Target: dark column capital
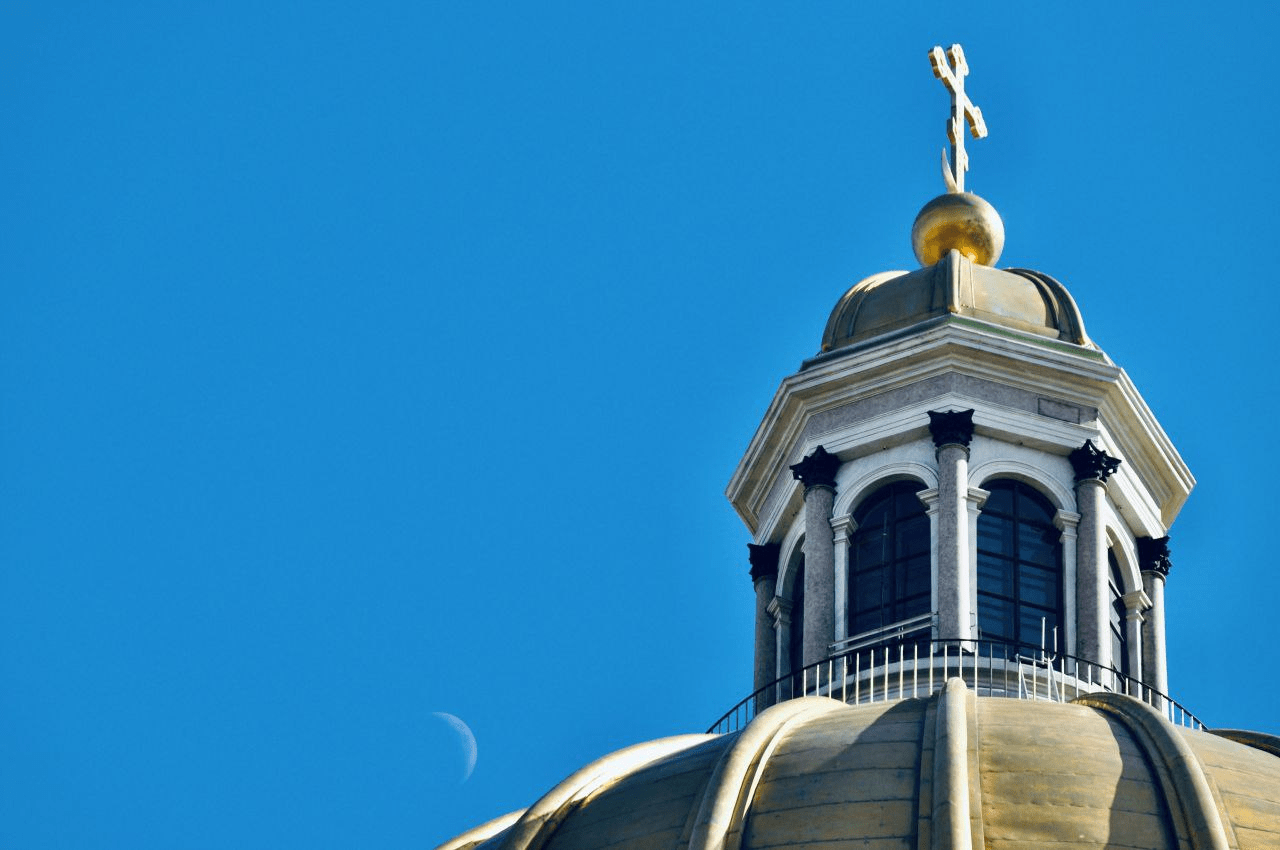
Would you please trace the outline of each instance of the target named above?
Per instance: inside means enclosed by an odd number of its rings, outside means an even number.
[[[952,444],[957,444],[967,448],[972,438],[974,430],[973,417],[974,409],[960,411],[927,411],[930,418],[929,428],[936,447],[940,448],[945,445]]]
[[[763,544],[747,544],[749,551],[750,573],[753,583],[761,579],[776,577],[779,570],[780,543],[774,542]]]
[[[820,486],[835,487],[835,476],[841,462],[837,456],[826,451],[823,446],[818,446],[811,454],[798,463],[790,466],[794,478],[802,482],[806,491],[814,486]]]
[[[1159,538],[1143,537],[1136,538],[1135,542],[1137,547],[1139,565],[1141,572],[1154,572],[1166,579],[1171,566],[1169,543],[1169,536]]]
[[[1076,482],[1088,480],[1095,480],[1103,483],[1115,472],[1121,463],[1119,459],[1112,457],[1094,445],[1091,440],[1087,440],[1082,446],[1072,451],[1068,458],[1074,470]]]

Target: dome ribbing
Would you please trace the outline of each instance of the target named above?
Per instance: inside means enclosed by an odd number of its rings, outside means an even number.
[[[824,353],[897,331],[903,331],[933,319],[949,316],[962,316],[1027,333],[1091,347],[1080,312],[1065,286],[1046,274],[1024,269],[996,269],[976,264],[953,249],[935,264],[912,272],[892,271],[870,276],[849,289],[837,303],[830,316],[821,342]]]
[[[1108,848],[1259,848],[1280,846],[1280,760],[1266,749],[1280,743],[1273,737],[1247,745],[1212,733],[1174,726],[1145,704],[1118,694],[1094,694],[1069,703],[977,697],[957,678],[934,697],[852,707],[820,696],[787,701],[765,711],[740,732],[708,739],[697,735],[659,741],[609,756],[575,774],[526,811],[455,839],[439,850],[603,850],[763,850],[770,847],[854,848],[1013,848],[1053,846]]]

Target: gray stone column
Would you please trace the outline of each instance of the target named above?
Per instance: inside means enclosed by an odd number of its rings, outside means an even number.
[[[780,547],[779,543],[769,543],[761,545],[748,544],[751,576],[756,597],[754,643],[754,690],[758,690],[777,677],[776,639],[773,616],[769,612],[768,608],[776,593],[776,584]],[[772,698],[755,708],[759,711],[772,703]]]
[[[835,560],[833,530],[830,523],[835,494],[835,475],[841,461],[819,445],[812,454],[790,467],[794,477],[804,484],[805,539],[804,546],[805,565],[802,663],[807,666],[828,657],[830,645],[834,639],[834,568]]]
[[[1151,606],[1143,624],[1142,659],[1142,677],[1144,682],[1164,694],[1168,694],[1165,634],[1165,618],[1164,589],[1170,567],[1169,537],[1158,538],[1141,537],[1136,540],[1144,591],[1149,598]]]
[[[832,518],[830,522],[834,535],[834,634],[837,641],[850,637],[848,615],[848,601],[849,541],[858,527],[850,515]]]
[[[776,696],[777,701],[788,699],[794,695],[788,680],[781,679],[792,672],[790,668],[790,641],[791,607],[790,601],[781,597],[776,597],[767,605],[767,613],[772,617],[776,643],[775,655],[777,666],[775,678],[780,679]]]
[[[938,635],[943,638],[971,638],[969,524],[967,503],[969,444],[973,434],[972,410],[945,412],[929,411],[931,435],[935,444],[939,478],[937,501],[937,572],[936,579],[937,595]]]
[[[1076,602],[1076,656],[1098,665],[1105,665],[1109,655],[1109,606],[1108,567],[1104,517],[1106,481],[1115,471],[1121,461],[1111,457],[1087,440],[1084,445],[1071,453],[1069,459],[1075,472],[1077,506],[1080,517],[1078,528],[1075,596]]]

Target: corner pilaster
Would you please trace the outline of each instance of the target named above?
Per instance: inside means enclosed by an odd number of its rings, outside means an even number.
[[[766,610],[773,622],[776,645],[775,656],[777,665],[775,678],[779,679],[793,672],[790,668],[790,631],[792,606],[789,600],[775,596],[769,603]],[[784,692],[782,683],[780,681],[776,701],[788,699],[794,695],[789,688]]]
[[[932,637],[936,639],[943,636],[936,616],[940,606],[938,579],[939,573],[939,492],[938,488],[931,488],[917,492],[917,497],[925,507],[930,524],[930,609],[935,615]]]
[[[957,613],[960,621],[970,623],[965,637],[978,637],[977,616],[977,526],[982,509],[990,496],[990,492],[983,489],[971,487],[967,491],[965,502],[968,534],[965,562],[967,563],[968,604],[967,611]]]
[[[1061,533],[1061,550],[1063,569],[1063,632],[1060,646],[1054,647],[1055,651],[1060,649],[1070,654],[1072,649],[1077,646],[1077,595],[1075,590],[1077,586],[1077,558],[1078,528],[1081,518],[1079,513],[1059,509],[1052,520]]]
[[[1140,681],[1143,681],[1144,659],[1143,650],[1144,644],[1143,635],[1144,611],[1151,608],[1151,599],[1141,588],[1122,595],[1121,601],[1125,608],[1125,634],[1128,646],[1128,658],[1129,676]],[[1119,659],[1113,659],[1112,666],[1122,670],[1124,666]]]
[[[833,532],[834,556],[834,632],[836,641],[849,636],[848,623],[848,599],[849,551],[850,541],[857,528],[857,523],[848,515],[832,518],[830,522]]]

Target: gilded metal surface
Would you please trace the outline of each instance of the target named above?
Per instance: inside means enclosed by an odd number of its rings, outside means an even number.
[[[706,787],[689,841],[689,850],[741,850],[748,805],[761,781],[761,773],[779,742],[792,727],[841,709],[841,705],[831,699],[805,698],[781,703],[764,712],[742,732],[720,758]]]
[[[1157,781],[1165,797],[1167,807],[1179,836],[1188,839],[1193,850],[1234,850],[1236,843],[1231,837],[1231,822],[1224,820],[1210,780],[1194,751],[1178,729],[1153,708],[1121,694],[1097,693],[1077,698],[1074,702],[1108,714],[1117,719],[1143,749],[1154,768]]]
[[[943,154],[943,175],[949,192],[958,193],[964,192],[964,176],[968,168],[968,157],[964,147],[964,125],[966,121],[973,138],[984,138],[988,133],[981,111],[968,97],[964,89],[964,79],[969,70],[961,45],[953,44],[949,50],[951,65],[947,60],[947,55],[940,46],[933,47],[929,54],[934,75],[942,81],[951,94],[951,115],[947,124],[947,132],[951,145],[951,168],[949,172],[945,150]]]
[[[972,193],[948,193],[932,199],[919,213],[912,227],[912,247],[917,258],[923,266],[932,266],[953,248],[979,265],[992,266],[998,259],[1004,245],[1004,226],[999,214],[987,201]]]
[[[492,838],[493,846],[499,850],[540,850],[552,835],[560,831],[566,817],[603,784],[616,781],[619,777],[631,775],[654,762],[672,758],[703,743],[716,740],[712,735],[681,735],[638,744],[612,753],[585,766],[560,783],[522,813],[506,831]]]
[[[1280,760],[1272,753],[1208,733],[1176,727],[1139,701],[1113,694],[1093,695],[1071,704],[976,697],[956,679],[931,698],[852,706],[823,698],[802,698],[764,711],[739,733],[668,740],[606,757],[569,778],[518,818],[512,816],[442,846],[447,850],[507,850],[868,850],[1081,848],[1085,850],[1260,850],[1280,847]]]
[[[958,252],[945,255],[938,263],[910,272],[888,272],[872,276],[852,286],[834,306],[824,331],[821,350],[826,353],[872,340],[889,333],[905,332],[943,316],[965,317],[1025,334],[1080,346],[1073,352],[1091,357],[1100,355],[1086,335],[1079,309],[1062,284],[1043,273],[1022,269],[997,269],[976,264]]]
[[[931,850],[974,850],[971,827],[968,723],[969,719],[967,689],[959,678],[948,681],[938,700],[932,779]]]

